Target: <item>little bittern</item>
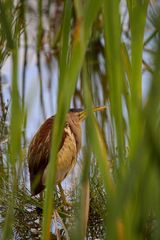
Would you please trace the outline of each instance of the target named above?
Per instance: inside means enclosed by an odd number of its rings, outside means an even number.
[[[28,152],[28,161],[29,165],[30,179],[31,189],[32,195],[36,195],[40,193],[44,190],[47,172],[47,167],[48,165],[51,146],[51,134],[55,116],[52,116],[45,121],[38,130],[34,136],[30,144]],[[74,166],[76,162],[76,158],[79,151],[81,147],[81,122],[86,118],[86,112],[81,109],[70,109],[66,116],[66,120],[61,142],[57,156],[56,179],[56,184],[60,184],[63,181]],[[94,112],[103,110],[106,108],[103,106],[101,107],[97,107],[93,109]]]

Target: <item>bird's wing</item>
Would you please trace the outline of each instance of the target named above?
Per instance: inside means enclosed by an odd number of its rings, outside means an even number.
[[[34,136],[30,144],[28,152],[28,160],[30,176],[31,188],[33,194],[37,194],[41,191],[42,191],[44,187],[43,186],[41,180],[43,172],[47,165],[49,160],[49,154],[51,143],[51,134],[52,126],[54,121],[54,117],[50,117],[43,123],[37,132]]]
[[[31,188],[33,194],[35,195],[39,193],[44,189],[44,185],[42,183],[42,178],[44,171],[48,164],[51,146],[51,140],[52,126],[54,122],[54,116],[53,116],[49,118],[41,125],[41,126],[33,138],[30,144],[28,152],[28,160],[30,176]],[[65,138],[66,138],[66,134],[67,133],[63,132],[62,139],[60,146],[60,150],[62,146]]]

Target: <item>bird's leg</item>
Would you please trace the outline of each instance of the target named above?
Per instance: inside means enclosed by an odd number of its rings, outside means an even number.
[[[73,205],[70,203],[66,200],[66,195],[65,197],[64,191],[60,182],[58,185],[58,187],[60,191],[61,197],[64,205],[71,207]]]

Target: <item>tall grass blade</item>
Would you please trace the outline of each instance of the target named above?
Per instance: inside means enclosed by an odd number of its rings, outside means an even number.
[[[111,103],[111,109],[113,124],[115,123],[116,138],[117,142],[118,153],[118,157],[121,165],[124,161],[125,157],[124,138],[123,120],[122,115],[122,89],[123,79],[121,61],[121,29],[120,20],[119,5],[119,1],[115,0],[117,1],[106,0],[105,2],[104,0],[104,7],[103,11],[104,19],[105,40],[106,60],[106,68],[109,74],[110,99]]]
[[[127,0],[127,2],[129,13],[129,17],[131,29],[131,51],[132,49],[131,58],[131,62],[132,68],[131,75],[132,73],[131,82],[131,101],[130,114],[131,120],[130,118],[131,128],[131,151],[134,151],[135,145],[137,145],[140,131],[140,116],[137,112],[137,107],[141,112],[142,104],[142,57],[143,51],[144,37],[144,33],[146,21],[148,5],[149,4],[149,0],[141,1],[136,0],[132,1],[131,0]],[[138,30],[141,29],[141,31]]]
[[[69,107],[71,98],[75,88],[76,81],[82,65],[86,50],[90,35],[93,22],[100,8],[101,2],[96,0],[95,8],[92,14],[92,16],[87,26],[85,17],[81,23],[78,18],[77,21],[78,25],[76,25],[74,30],[73,37],[73,46],[71,50],[71,56],[68,67],[67,66],[66,72],[64,76],[65,80],[62,87],[61,92],[59,90],[58,109],[58,113],[56,117],[53,132],[52,141],[52,146],[49,165],[49,170],[46,183],[47,189],[44,204],[44,212],[43,225],[42,240],[49,240],[51,220],[53,210],[52,197],[52,191],[55,180],[56,154],[57,156],[58,147],[60,143],[60,139],[62,135],[63,128],[65,119],[65,115]],[[84,11],[85,13],[89,10],[89,6],[92,6],[92,1],[88,1],[88,4]],[[83,39],[82,37],[84,32],[85,34]],[[84,28],[86,27],[89,29]],[[54,145],[53,143],[54,138]],[[68,83],[69,80],[69,85]],[[65,92],[65,97],[64,95]]]

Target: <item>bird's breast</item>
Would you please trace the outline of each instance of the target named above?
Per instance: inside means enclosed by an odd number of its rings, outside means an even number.
[[[61,182],[68,174],[72,169],[74,166],[76,162],[77,153],[77,149],[75,137],[69,126],[66,126],[64,132],[65,130],[66,136],[64,140],[64,143],[62,147],[58,153],[57,160],[57,166],[56,179],[56,183]]]
[[[65,134],[65,137],[62,146],[57,155],[57,159],[56,176],[56,184],[57,184],[64,180],[63,179],[67,176],[74,166],[76,162],[77,152],[78,154],[77,150],[76,141],[74,135],[69,126],[66,126],[64,130]],[[42,181],[44,185],[45,185],[47,173],[48,171],[48,166],[47,166],[44,172]]]

